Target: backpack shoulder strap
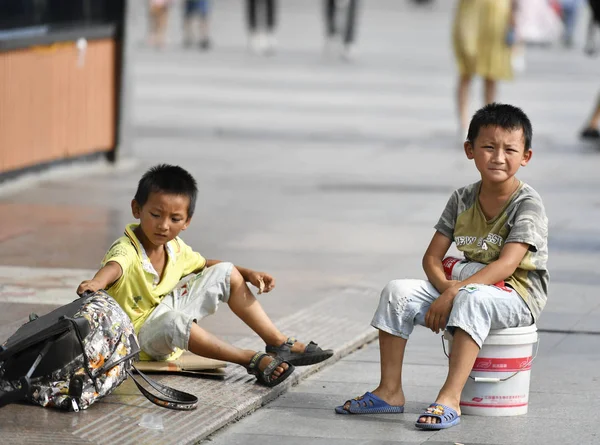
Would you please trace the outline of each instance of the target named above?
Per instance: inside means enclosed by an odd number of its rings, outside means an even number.
[[[140,377],[145,382],[162,395],[155,395],[145,388],[136,378],[132,372],[128,370],[127,372],[143,395],[151,402],[159,406],[171,409],[180,410],[192,410],[196,408],[198,403],[198,398],[191,394],[181,391],[175,389],[157,382],[151,379],[132,365],[133,368]]]

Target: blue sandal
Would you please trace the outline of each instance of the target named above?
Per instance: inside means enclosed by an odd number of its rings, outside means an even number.
[[[420,429],[431,430],[437,430],[449,428],[460,423],[460,415],[458,415],[457,411],[445,405],[436,403],[432,403],[428,408],[423,411],[417,420],[415,426]],[[438,423],[422,423],[417,421],[423,417],[428,417],[437,418],[441,421]]]
[[[367,414],[390,413],[404,413],[404,406],[394,406],[390,405],[386,402],[370,392],[366,392],[363,396],[359,396],[354,399],[346,401],[344,404],[336,407],[335,412],[339,414]],[[351,403],[348,408],[344,408],[347,403]]]

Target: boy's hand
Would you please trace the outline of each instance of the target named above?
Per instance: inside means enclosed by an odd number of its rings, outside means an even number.
[[[451,286],[442,293],[431,305],[425,317],[425,325],[437,334],[441,330],[445,328],[450,313],[453,305],[453,301],[459,289],[457,286]]]
[[[90,291],[95,292],[103,288],[99,282],[92,279],[93,280],[86,280],[81,283],[78,287],[77,289],[77,293],[78,295],[82,295],[85,291]]]
[[[248,274],[247,279],[251,284],[258,288],[258,295],[264,292],[266,293],[272,290],[275,286],[275,279],[270,275],[264,272],[250,271]]]

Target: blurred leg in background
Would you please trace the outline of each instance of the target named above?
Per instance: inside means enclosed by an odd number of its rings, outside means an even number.
[[[562,19],[564,26],[564,30],[562,39],[563,43],[566,47],[573,47],[573,37],[577,19],[577,15],[580,4],[580,0],[561,0],[560,4],[562,12]]]
[[[166,32],[168,20],[168,11],[171,1],[169,0],[150,0],[149,7],[149,29],[148,44],[153,47],[158,48],[164,48],[166,41]]]
[[[277,24],[277,5],[276,0],[246,0],[246,11],[247,23],[249,34],[249,45],[251,50],[258,54],[270,54],[274,52],[276,45],[275,33]]]
[[[457,103],[459,119],[459,133],[458,137],[464,142],[466,139],[468,128],[468,123],[470,118],[469,107],[470,86],[473,76],[467,73],[463,73],[459,76],[459,80],[457,90]]]
[[[356,18],[358,4],[358,0],[324,0],[324,12],[326,37],[325,52],[328,55],[332,55],[341,50],[341,56],[347,59],[351,58],[353,46],[355,40]]]
[[[267,53],[272,53],[276,50],[277,43],[275,35],[277,23],[277,7],[276,0],[263,0],[265,4],[266,12],[266,27],[267,31],[266,38],[266,49]]]
[[[589,5],[591,9],[592,14],[589,22],[586,39],[585,48],[585,52],[589,55],[594,55],[597,53],[596,34],[600,25],[600,0],[589,0]]]
[[[184,5],[184,46],[188,47],[192,45],[195,40],[195,32],[197,29],[199,37],[199,45],[202,50],[207,50],[211,47],[209,20],[210,8],[209,0],[185,0]]]
[[[259,35],[257,11],[258,5],[259,0],[246,0],[246,11],[247,25],[249,36],[249,48],[256,53],[260,53],[262,49],[262,44],[261,39]]]
[[[484,105],[496,101],[497,81],[513,79],[513,71],[511,59],[512,51],[512,44],[507,37],[512,26],[515,22],[513,5],[511,0],[459,0],[454,18],[453,33],[454,52],[458,70],[458,82],[456,95],[459,126],[458,136],[463,143],[466,138],[469,122],[469,93],[471,81],[475,75],[484,79]]]
[[[346,16],[346,23],[344,35],[344,47],[343,51],[342,56],[347,59],[351,58],[353,51],[355,38],[356,16],[358,4],[358,0],[349,0],[347,5]]]
[[[324,0],[324,8],[325,28],[326,36],[325,49],[325,53],[329,55],[334,51],[335,47],[336,26],[336,22],[335,18],[336,14],[336,4],[335,0]]]

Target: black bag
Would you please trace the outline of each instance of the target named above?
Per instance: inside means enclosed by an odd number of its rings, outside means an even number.
[[[153,381],[136,369],[141,378],[163,396],[155,396],[143,387],[132,374],[133,362],[140,350],[133,326],[129,318],[114,299],[104,291],[93,293],[87,293],[81,298],[40,317],[34,314],[30,315],[30,321],[21,326],[0,348],[0,407],[21,400],[26,400],[45,407],[54,407],[70,411],[77,411],[88,408],[93,403],[111,392],[130,376],[143,394],[152,402],[160,406],[173,409],[190,410],[196,408],[198,400],[195,396],[176,390]]]

